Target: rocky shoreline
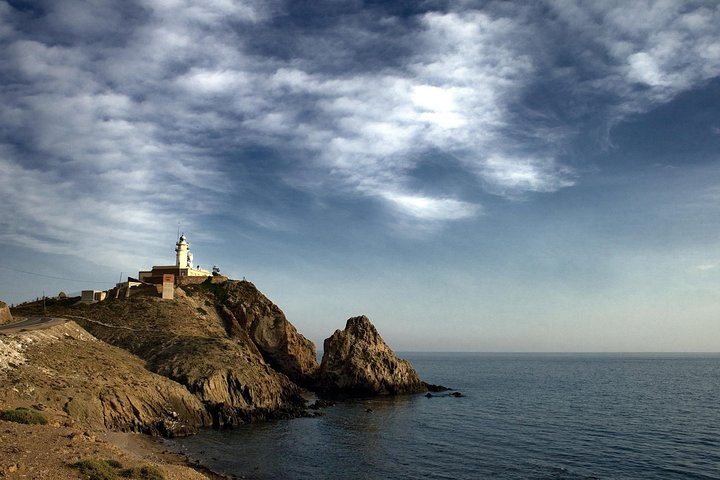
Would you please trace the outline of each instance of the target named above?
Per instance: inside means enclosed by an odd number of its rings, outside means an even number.
[[[317,362],[315,345],[299,333],[279,308],[250,283],[214,276],[203,283],[176,288],[174,300],[161,300],[153,287],[141,287],[135,295],[125,298],[111,291],[104,302],[82,304],[73,299],[48,301],[44,307],[47,316],[67,318],[68,322],[43,329],[0,336],[0,410],[21,407],[42,409],[56,428],[71,428],[94,437],[106,432],[136,432],[156,436],[175,436],[192,434],[204,427],[229,428],[237,424],[272,419],[319,415],[306,400],[311,395],[330,398],[339,395],[393,395],[429,391],[409,363],[396,357],[366,316],[349,318],[344,330],[338,330],[325,341],[322,363]],[[11,310],[14,317],[40,315],[41,304],[25,304]],[[0,476],[9,474],[13,465],[0,466]],[[2,318],[7,322],[10,311]],[[0,421],[0,429],[8,422]]]

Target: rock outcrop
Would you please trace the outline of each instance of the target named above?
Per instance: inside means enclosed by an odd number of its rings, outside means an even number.
[[[42,349],[27,349],[34,352],[32,359],[14,344],[0,342],[0,377],[5,376],[10,389],[0,389],[0,404],[6,394],[8,403],[41,402],[44,397],[76,422],[113,429],[140,431],[157,434],[174,435],[191,431],[199,426],[229,426],[249,421],[307,415],[304,386],[328,394],[381,395],[425,391],[425,387],[409,363],[396,357],[366,317],[350,318],[344,331],[338,331],[325,341],[322,365],[317,364],[315,346],[295,329],[280,309],[250,283],[217,276],[199,284],[185,284],[175,290],[173,300],[162,300],[153,286],[138,286],[130,297],[110,293],[107,300],[87,305],[73,299],[54,299],[46,304],[48,316],[69,318],[71,331],[26,332],[17,339],[38,335],[63,336],[62,342],[48,340]],[[42,306],[28,303],[13,311],[18,315],[37,315]]]
[[[265,296],[251,282],[228,280],[221,283],[214,283],[211,288],[216,298],[220,312],[224,318],[228,336],[243,336],[240,332],[246,333],[268,362],[274,369],[288,376],[291,380],[299,385],[307,387],[314,385],[319,367],[317,360],[315,345],[298,332],[294,326],[287,320],[282,310]]]
[[[343,331],[338,330],[329,338],[324,341],[324,352],[320,368],[320,384],[323,391],[330,394],[377,395],[412,393],[425,391],[426,388],[409,362],[398,358],[382,339],[366,315],[349,319]]]
[[[211,424],[211,418],[201,401],[180,384],[148,371],[141,360],[128,352],[99,341],[72,321],[42,330],[0,337],[0,368],[0,384],[11,385],[9,389],[0,389],[0,405],[42,405],[43,409],[68,417],[68,421],[87,428],[142,432],[157,435],[173,436],[194,433],[198,427]]]
[[[223,304],[206,285],[192,285],[175,291],[175,301],[167,301],[157,297],[153,288],[147,294],[118,299],[111,298],[103,302],[73,308],[74,313],[64,315],[79,323],[99,339],[129,351],[145,360],[148,369],[183,385],[199,399],[213,416],[213,424],[217,426],[229,426],[258,419],[290,416],[299,414],[305,403],[298,386],[286,376],[272,368],[245,330],[237,329],[230,336],[226,330],[226,322],[217,311]],[[219,295],[221,285],[213,284]]]
[[[6,303],[0,301],[0,325],[3,324],[11,323],[13,320],[9,307]]]

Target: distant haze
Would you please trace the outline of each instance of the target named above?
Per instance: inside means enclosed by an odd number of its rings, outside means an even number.
[[[720,3],[715,1],[583,2],[570,0],[446,2],[313,1],[37,1],[11,0],[0,4],[0,247],[0,299],[12,304],[46,294],[110,288],[119,280],[155,265],[172,264],[178,229],[186,234],[197,264],[235,278],[247,278],[283,309],[290,321],[318,345],[351,316],[367,314],[388,343],[397,351],[720,351]]]

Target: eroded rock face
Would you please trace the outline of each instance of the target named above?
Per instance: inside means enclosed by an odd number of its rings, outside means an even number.
[[[96,429],[108,428],[114,430],[142,432],[157,435],[173,436],[194,433],[198,427],[211,425],[211,418],[201,401],[180,384],[146,370],[142,361],[128,352],[99,341],[72,321],[46,329],[3,337],[4,346],[17,352],[17,359],[0,372],[0,384],[14,385],[14,388],[0,389],[0,403],[14,405],[42,403],[48,410],[65,413],[73,423]]]
[[[397,357],[384,341],[366,316],[349,318],[344,331],[338,330],[324,342],[324,351],[319,374],[321,388],[327,393],[343,393],[357,395],[378,395],[412,393],[424,391],[425,387],[410,363]]]
[[[175,301],[169,302],[153,296],[140,296],[116,300],[112,299],[87,306],[76,306],[77,316],[65,315],[77,321],[101,340],[125,349],[145,360],[148,369],[183,385],[201,401],[212,415],[215,426],[229,426],[251,420],[281,416],[288,412],[297,412],[305,405],[299,389],[287,376],[272,369],[244,329],[237,329],[231,336],[226,332],[226,322],[216,311],[217,298],[203,287],[194,286],[184,295],[176,295]]]
[[[286,318],[281,309],[267,298],[251,282],[230,280],[215,286],[222,303],[220,307],[221,312],[226,321],[227,332],[231,337],[239,335],[244,330],[273,368],[286,375],[298,385],[309,387],[315,384],[318,368],[315,345],[301,334],[296,329]]]
[[[285,376],[277,373],[266,364],[251,342],[238,343],[229,339],[202,337],[188,337],[168,340],[160,349],[155,349],[149,357],[148,368],[160,374],[183,384],[205,404],[212,415],[214,426],[230,426],[263,418],[274,418],[276,413],[298,411],[304,403],[298,387]]]
[[[0,324],[3,324],[10,323],[14,320],[12,316],[8,305],[1,301],[0,302]]]

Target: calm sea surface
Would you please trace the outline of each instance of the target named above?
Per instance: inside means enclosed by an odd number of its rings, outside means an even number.
[[[424,380],[453,387],[466,395],[461,398],[426,398],[422,395],[385,399],[349,400],[326,410],[326,416],[250,425],[230,431],[205,431],[194,437],[170,441],[170,445],[215,471],[248,479],[637,479],[720,479],[720,355],[639,355],[468,354],[413,354],[400,354],[411,362]]]

